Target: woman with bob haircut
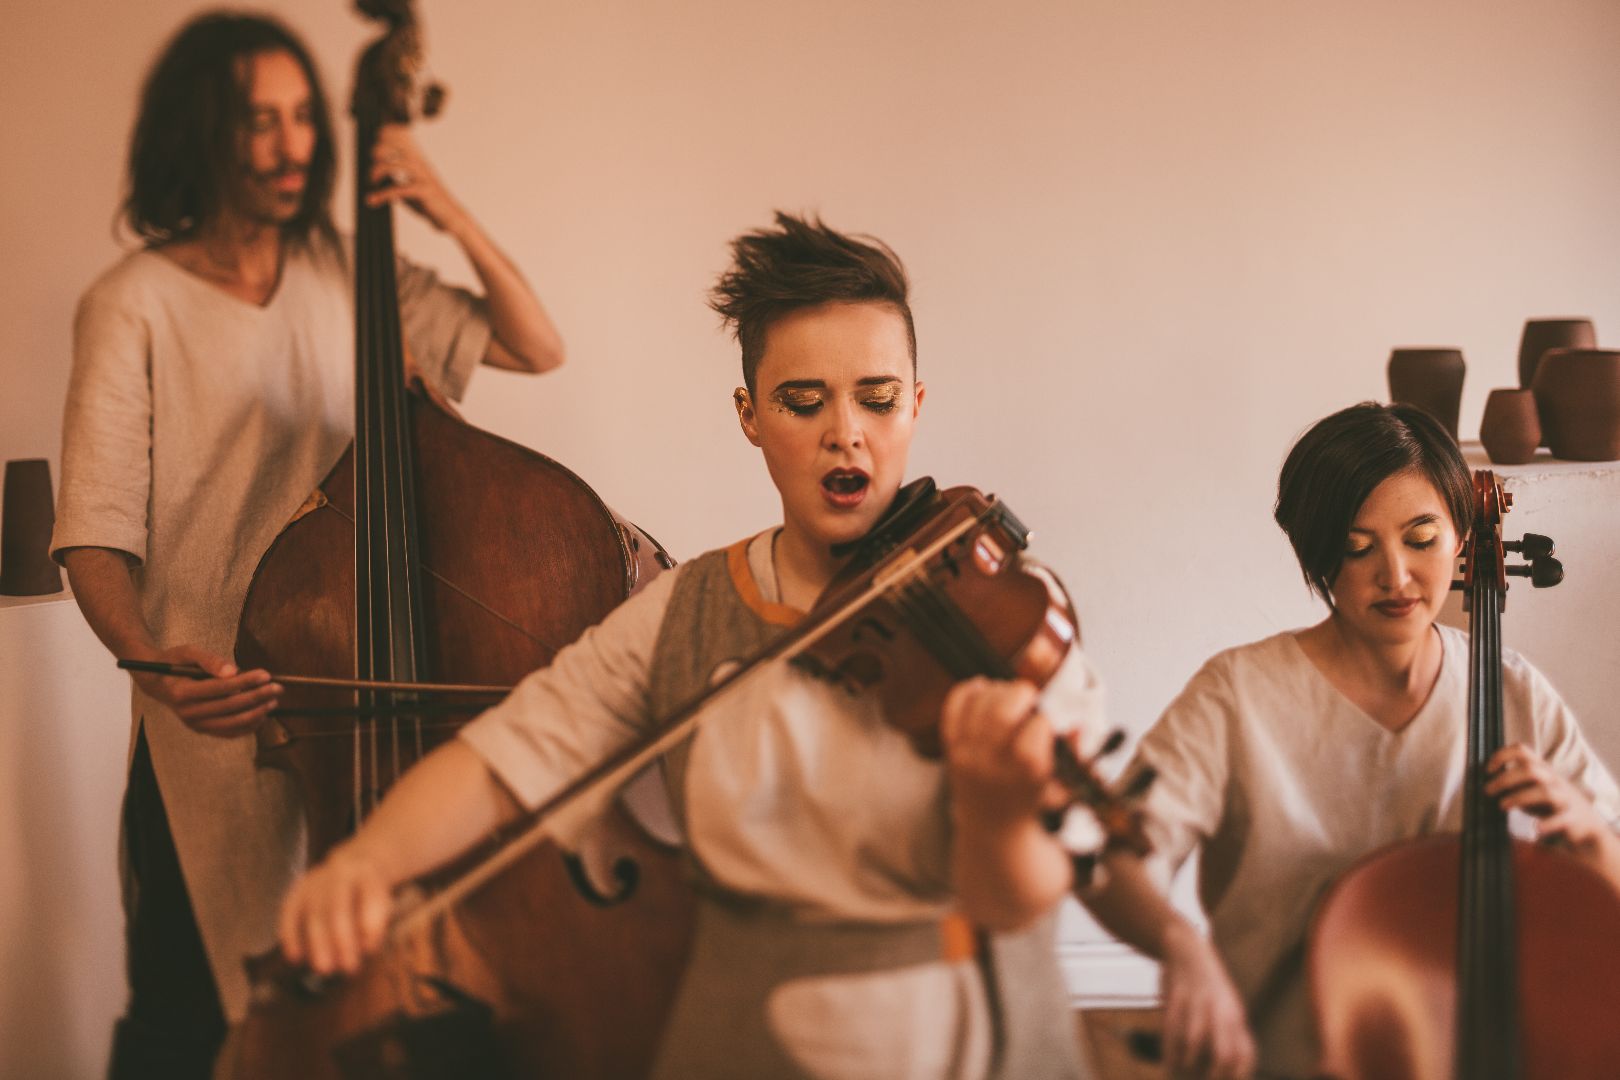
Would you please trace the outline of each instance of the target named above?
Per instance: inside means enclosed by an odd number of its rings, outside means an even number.
[[[1315,1075],[1319,1053],[1305,983],[1305,942],[1310,917],[1327,887],[1362,856],[1388,843],[1461,827],[1470,641],[1465,632],[1436,623],[1472,513],[1471,477],[1453,440],[1431,417],[1412,406],[1362,403],[1321,419],[1296,442],[1281,471],[1275,517],[1294,548],[1305,580],[1330,608],[1322,622],[1219,653],[1202,667],[1142,741],[1135,766],[1150,765],[1159,773],[1146,804],[1153,857],[1110,856],[1106,883],[1081,899],[1121,939],[1162,961],[1166,1062],[1178,1072],[1218,1077]],[[1491,760],[1487,790],[1505,808],[1530,813],[1539,839],[1557,840],[1620,886],[1620,792],[1554,688],[1528,661],[1504,649],[1503,696],[1507,746]],[[1192,850],[1199,850],[1198,891],[1212,934],[1206,939],[1168,904],[1161,888]]]

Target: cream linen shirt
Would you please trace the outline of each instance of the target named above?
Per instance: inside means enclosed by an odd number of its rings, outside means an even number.
[[[1344,697],[1308,659],[1291,631],[1221,653],[1204,665],[1143,740],[1137,756],[1159,770],[1145,807],[1161,879],[1199,847],[1199,893],[1215,943],[1244,1001],[1259,1047],[1263,1076],[1313,1076],[1319,1057],[1304,976],[1305,939],[1311,914],[1326,888],[1364,854],[1391,842],[1460,828],[1463,797],[1469,645],[1466,632],[1437,626],[1443,645],[1442,667],[1430,697],[1407,726],[1393,734]],[[1515,653],[1504,652],[1503,717],[1508,742],[1526,742],[1591,798],[1610,822],[1620,819],[1620,790],[1583,738],[1573,715],[1541,673]]]
[[[83,545],[121,550],[139,560],[133,575],[145,621],[162,647],[193,643],[228,657],[251,574],[270,543],[340,456],[353,433],[354,295],[345,257],[327,243],[289,245],[276,292],[263,307],[233,297],[151,250],[129,254],[91,286],[79,304],[74,331],[74,357],[65,415],[62,480],[51,553]],[[222,739],[197,734],[137,690],[134,695],[135,722],[144,719],[151,755],[196,917],[228,1017],[241,1018],[248,1000],[241,958],[271,945],[278,901],[302,864],[301,828],[291,787],[281,773],[254,767],[252,736]],[[401,261],[399,279],[404,337],[425,378],[457,397],[490,341],[481,301]]]
[[[708,873],[736,893],[771,899],[809,920],[897,922],[938,918],[950,908],[949,825],[943,767],[916,754],[905,737],[884,723],[870,694],[856,699],[786,663],[775,663],[715,705],[696,736],[686,770],[687,839]],[[461,736],[524,804],[532,808],[584,769],[659,722],[647,709],[647,675],[678,568],[659,577],[560,654],[552,665],[527,677],[507,700],[463,729]],[[1076,646],[1043,694],[1043,709],[1059,729],[1079,728],[1094,740],[1102,724],[1102,691],[1088,661]],[[767,604],[778,596],[768,530],[748,544],[749,570]]]

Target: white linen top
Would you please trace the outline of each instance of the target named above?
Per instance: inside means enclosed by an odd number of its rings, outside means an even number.
[[[65,413],[61,486],[51,547],[53,557],[80,545],[117,549],[139,560],[132,574],[144,618],[161,647],[192,643],[229,657],[248,584],[261,555],[342,454],[354,433],[354,312],[349,260],[329,243],[289,244],[276,291],[263,307],[238,299],[149,249],[127,255],[93,284],[79,303],[74,330],[74,357]],[[197,734],[136,689],[135,722],[142,720],[197,921],[229,1018],[245,1014],[248,988],[240,961],[271,945],[278,902],[302,863],[301,825],[285,775],[253,766],[254,738],[223,739]],[[490,333],[481,300],[401,260],[398,269],[404,339],[425,379],[457,397],[488,347]]]
[[[1385,729],[1336,689],[1303,651],[1292,631],[1223,652],[1206,662],[1145,737],[1136,755],[1159,771],[1146,800],[1147,828],[1156,850],[1150,861],[1164,882],[1196,846],[1201,850],[1198,887],[1215,943],[1247,1007],[1264,1075],[1312,1076],[1319,1054],[1305,981],[1304,954],[1309,918],[1325,890],[1360,857],[1387,843],[1460,828],[1464,792],[1469,644],[1466,632],[1437,625],[1443,646],[1442,666],[1429,699],[1401,732]],[[1506,740],[1531,745],[1595,802],[1606,819],[1620,822],[1620,790],[1584,739],[1571,712],[1542,674],[1519,655],[1504,649],[1502,690]]]

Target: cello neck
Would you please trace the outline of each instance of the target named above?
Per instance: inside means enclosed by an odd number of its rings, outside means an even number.
[[[1467,552],[1466,594],[1470,617],[1470,669],[1464,817],[1460,856],[1455,1077],[1471,1080],[1515,1080],[1523,1074],[1517,987],[1517,941],[1512,850],[1505,811],[1485,790],[1487,764],[1503,745],[1501,621],[1506,583],[1504,554],[1500,538],[1500,517],[1506,501],[1492,473],[1482,470],[1475,475],[1476,517]]]

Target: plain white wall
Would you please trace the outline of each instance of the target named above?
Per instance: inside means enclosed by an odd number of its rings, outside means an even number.
[[[735,232],[765,223],[772,207],[820,210],[833,225],[883,236],[911,270],[927,400],[913,470],[998,491],[1035,528],[1039,553],[1068,579],[1122,723],[1144,726],[1209,652],[1316,616],[1269,513],[1276,468],[1295,433],[1333,408],[1384,393],[1383,363],[1392,344],[1456,343],[1469,359],[1462,428],[1474,432],[1487,388],[1512,383],[1518,328],[1526,315],[1590,314],[1607,340],[1619,325],[1620,133],[1620,6],[1606,0],[1524,3],[1270,0],[1004,3],[727,2],[547,4],[468,0],[425,5],[430,63],[452,92],[445,117],[418,130],[443,175],[530,276],[570,343],[569,366],[542,380],[484,372],[466,402],[470,419],[558,457],[684,558],[772,522],[777,511],[764,470],[736,431],[728,394],[738,380],[736,350],[702,302]],[[5,163],[0,179],[0,457],[57,456],[72,307],[79,292],[119,251],[111,232],[135,95],[146,64],[194,3],[17,4],[0,47]],[[307,35],[341,104],[355,47],[371,32],[343,4],[268,3]],[[461,280],[469,274],[453,245],[415,222],[402,231],[405,251]]]
[[[737,432],[729,401],[738,355],[702,302],[735,232],[765,223],[772,207],[821,211],[836,226],[878,234],[898,249],[911,269],[927,399],[913,470],[998,491],[1035,528],[1038,551],[1072,586],[1119,722],[1145,727],[1207,654],[1318,616],[1269,517],[1276,470],[1291,439],[1313,419],[1355,400],[1384,395],[1383,362],[1393,344],[1459,344],[1470,362],[1461,426],[1472,435],[1488,388],[1513,383],[1517,331],[1527,315],[1590,314],[1609,344],[1620,326],[1620,122],[1620,7],[1611,0],[1147,0],[866,2],[426,0],[431,65],[452,91],[446,117],[419,130],[446,179],[530,276],[568,338],[571,362],[544,380],[483,372],[466,403],[470,419],[563,460],[684,558],[773,522],[777,511],[765,472]],[[111,234],[135,94],[151,56],[196,5],[189,0],[10,4],[0,50],[0,458],[57,456],[73,302],[119,249]],[[337,0],[268,3],[306,34],[340,103],[356,46],[371,33]],[[405,251],[465,281],[469,272],[450,243],[414,223],[401,232]],[[102,726],[117,756],[128,731],[120,714],[49,717],[47,722]]]

